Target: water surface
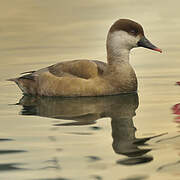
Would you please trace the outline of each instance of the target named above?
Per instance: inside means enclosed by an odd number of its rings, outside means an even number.
[[[180,179],[180,147],[179,110],[176,104],[180,103],[180,87],[174,85],[180,78],[179,71],[180,63],[179,59],[180,55],[180,26],[178,22],[180,14],[176,9],[180,5],[179,1],[164,1],[160,0],[153,3],[151,1],[123,0],[100,1],[94,0],[87,2],[82,1],[56,0],[52,1],[32,0],[25,1],[21,0],[7,1],[1,1],[0,32],[0,59],[1,63],[0,70],[0,118],[1,122],[0,133],[0,155],[1,159],[0,166],[0,178],[11,180],[87,180],[147,180]],[[37,69],[63,60],[89,58],[106,61],[105,42],[108,29],[113,22],[120,18],[129,18],[141,23],[144,27],[146,35],[153,43],[163,50],[162,54],[141,48],[131,51],[131,62],[137,74],[139,85],[138,94],[131,94],[115,96],[92,98],[36,98],[23,96],[15,84],[5,81],[5,79],[18,76],[20,72]]]

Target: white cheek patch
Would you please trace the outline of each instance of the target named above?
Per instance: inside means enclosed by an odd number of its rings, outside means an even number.
[[[137,47],[137,42],[138,42],[140,38],[141,37],[137,36],[136,37],[131,35],[124,31],[116,31],[112,33],[109,33],[108,36],[108,42],[111,47],[112,45],[112,48],[117,49],[115,48],[122,49],[127,49],[129,50],[133,48],[133,47]]]

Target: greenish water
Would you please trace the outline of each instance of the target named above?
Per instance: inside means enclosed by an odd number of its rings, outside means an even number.
[[[180,80],[179,62],[180,52],[180,26],[178,22],[180,14],[176,9],[180,5],[179,1],[164,1],[160,0],[154,3],[150,1],[111,0],[101,1],[94,0],[87,2],[81,0],[75,1],[56,0],[52,1],[32,0],[25,1],[21,0],[8,1],[1,1],[0,32],[0,123],[0,179],[15,180],[108,180],[162,180],[166,179],[180,180],[180,128],[177,117],[173,112],[180,113],[175,109],[171,109],[175,104],[180,103],[180,87],[175,86],[175,82]],[[141,48],[133,50],[131,54],[131,62],[137,74],[139,85],[138,94],[92,98],[43,98],[23,97],[20,91],[15,84],[5,81],[5,79],[18,76],[20,72],[38,69],[63,60],[89,58],[106,61],[105,43],[107,32],[111,24],[119,18],[130,18],[140,23],[144,26],[146,37],[163,50],[162,54]]]

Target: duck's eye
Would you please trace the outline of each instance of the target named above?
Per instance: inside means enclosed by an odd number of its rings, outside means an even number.
[[[130,32],[131,34],[136,35],[136,31],[132,29],[131,31],[130,29]]]

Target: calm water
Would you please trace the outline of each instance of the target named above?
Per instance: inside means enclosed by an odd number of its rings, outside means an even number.
[[[180,114],[179,106],[180,100],[180,87],[174,85],[176,81],[180,80],[180,26],[179,22],[180,16],[178,9],[180,4],[179,0],[169,1],[161,0],[154,2],[146,0],[142,1],[132,0],[92,0],[88,2],[81,0],[76,1],[64,0],[30,0],[26,1],[20,0],[1,0],[0,13],[0,59],[1,63],[0,70],[0,119],[1,123],[0,130],[0,179],[7,180],[147,180],[172,180],[180,180],[180,127],[178,114]],[[6,82],[5,79],[18,76],[20,72],[37,69],[64,60],[84,58],[106,60],[105,43],[107,31],[112,23],[119,18],[129,18],[141,23],[144,27],[147,36],[154,44],[163,49],[163,54],[140,48],[132,51],[131,56],[131,62],[137,73],[139,85],[138,94],[93,98],[41,98],[23,97],[16,85],[10,82]]]

